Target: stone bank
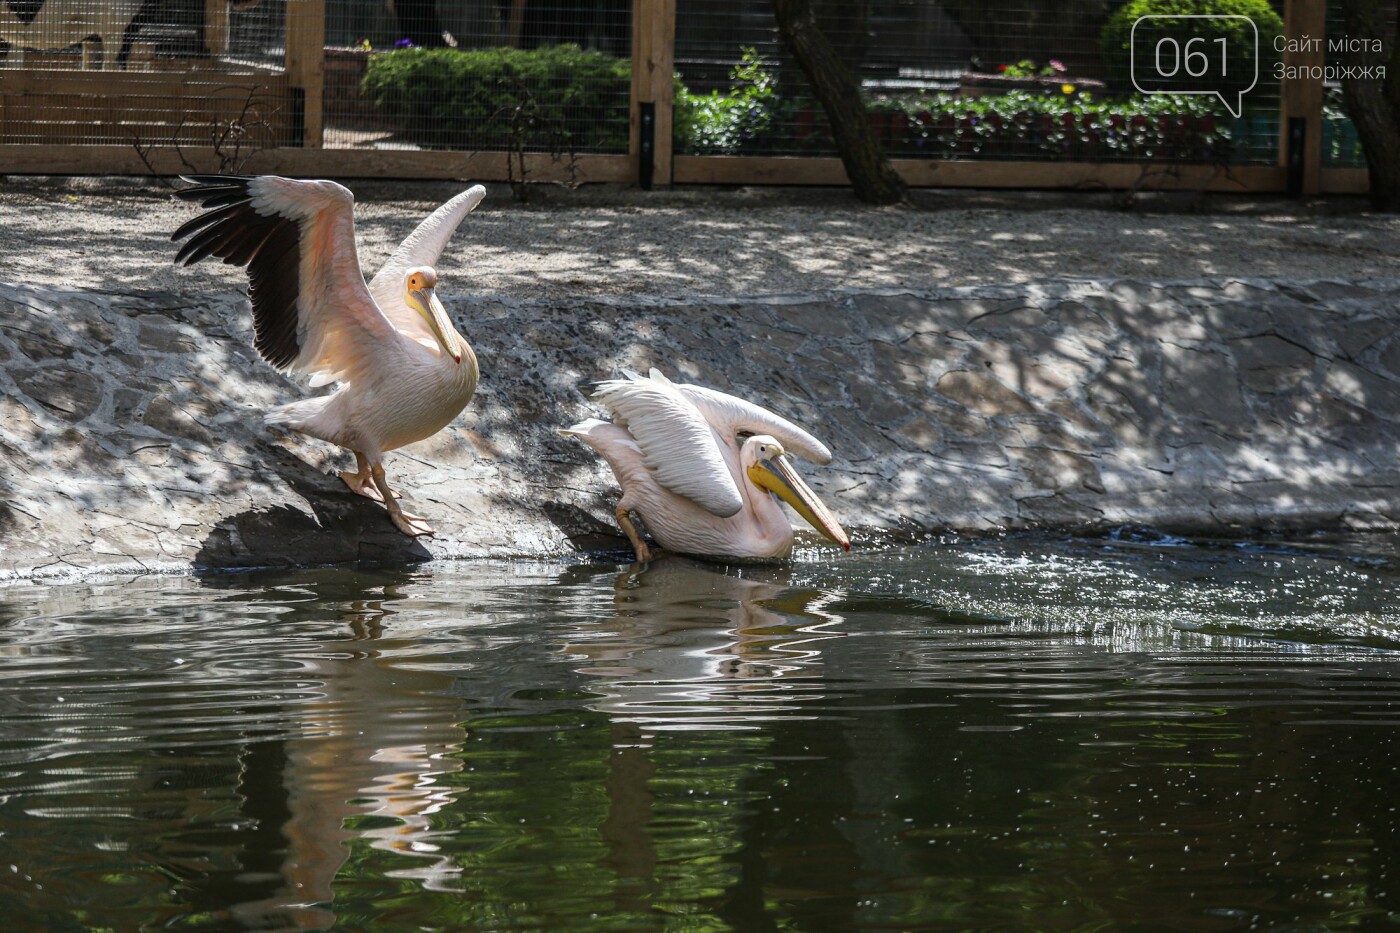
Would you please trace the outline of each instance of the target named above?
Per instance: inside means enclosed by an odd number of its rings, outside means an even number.
[[[1230,281],[1065,281],[910,292],[863,291],[746,299],[523,301],[449,298],[448,306],[482,362],[482,387],[465,414],[440,436],[388,456],[389,477],[439,529],[437,537],[409,542],[394,530],[379,505],[349,494],[333,473],[351,459],[329,445],[265,428],[261,411],[306,393],[256,357],[244,299],[156,293],[63,292],[0,284],[0,576],[505,556],[549,557],[619,545],[611,520],[613,477],[587,450],[555,430],[595,412],[580,387],[628,368],[658,367],[679,381],[694,381],[750,398],[812,429],[836,454],[833,465],[804,472],[863,547],[953,530],[1100,529],[1127,524],[1209,533],[1288,527],[1391,528],[1400,516],[1400,338],[1400,281]]]

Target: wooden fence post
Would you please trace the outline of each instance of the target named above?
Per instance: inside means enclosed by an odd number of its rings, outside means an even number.
[[[634,0],[632,12],[632,50],[631,121],[629,153],[638,160],[638,180],[647,176],[642,167],[641,124],[642,104],[649,104],[653,107],[651,180],[654,185],[669,186],[672,180],[674,81],[676,0]]]
[[[204,50],[215,57],[225,55],[228,49],[228,40],[230,25],[229,0],[204,0]],[[103,54],[105,59],[108,53],[105,48]]]
[[[1280,164],[1286,168],[1296,159],[1301,159],[1301,189],[1298,193],[1312,195],[1320,192],[1323,85],[1321,73],[1326,63],[1326,2],[1322,0],[1286,0],[1284,15],[1286,45],[1282,60],[1286,72],[1280,86],[1280,103],[1279,154]],[[1294,153],[1290,127],[1300,124],[1303,130],[1302,152]],[[1295,69],[1301,69],[1305,77],[1288,77]]]
[[[323,144],[324,51],[325,31],[325,0],[287,0],[285,31],[286,38],[285,65],[290,86],[302,91],[302,136],[300,145],[304,148],[321,148]]]

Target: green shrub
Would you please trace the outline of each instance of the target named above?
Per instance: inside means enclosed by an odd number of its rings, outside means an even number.
[[[1196,95],[1157,95],[1101,100],[1090,95],[1060,96],[1019,91],[1001,95],[966,98],[945,94],[906,98],[877,98],[868,104],[877,132],[890,155],[911,157],[1107,161],[1165,160],[1214,164],[1227,161],[1236,148],[1232,136],[1232,118],[1215,97]]]
[[[754,48],[743,48],[741,52],[741,60],[730,72],[731,86],[725,93],[717,90],[702,95],[692,93],[677,77],[676,84],[674,118],[676,144],[681,151],[697,154],[731,154],[761,152],[772,139],[780,121],[782,101],[778,93],[776,77],[764,67]]]
[[[1365,168],[1367,164],[1364,151],[1355,125],[1346,112],[1341,88],[1328,88],[1325,94],[1322,112],[1322,162],[1324,167]]]
[[[1235,141],[1236,129],[1248,137],[1247,121],[1235,121],[1213,95],[1138,95],[1103,100],[1088,94],[1066,95],[1016,91],[1005,94],[970,98],[947,94],[868,98],[869,118],[886,153],[895,157],[950,159],[969,158],[1017,160],[1129,161],[1160,160],[1213,164],[1227,162],[1234,156],[1251,157],[1247,141]],[[678,150],[694,154],[756,154],[775,152],[808,155],[833,155],[836,150],[820,105],[809,99],[782,100],[764,94],[754,101],[737,92],[692,95],[677,86],[677,100],[688,100],[683,119],[678,105],[676,125]],[[1274,141],[1268,139],[1268,155],[1274,154]]]
[[[888,154],[896,157],[1103,161],[1161,160],[1215,164],[1236,158],[1253,159],[1253,121],[1233,119],[1215,96],[1173,94],[1102,97],[1083,92],[1055,93],[1015,91],[972,98],[943,93],[868,97],[866,102],[877,137]],[[744,49],[727,90],[695,95],[676,77],[675,127],[677,151],[693,154],[766,154],[833,155],[836,151],[822,108],[813,99],[781,97],[776,81],[752,49]],[[1276,142],[1271,135],[1267,141],[1268,157],[1273,159]],[[1044,70],[1027,62],[1016,65],[1036,74]],[[1045,68],[1058,74],[1055,62]]]
[[[1100,46],[1111,87],[1125,91],[1134,88],[1130,71],[1133,24],[1142,16],[1243,16],[1251,19],[1258,31],[1258,87],[1266,86],[1274,81],[1274,67],[1280,57],[1274,41],[1283,34],[1284,23],[1266,0],[1131,0],[1108,20],[1100,34]],[[1247,23],[1240,20],[1193,19],[1172,24],[1171,35],[1182,49],[1191,38],[1201,37],[1206,42],[1196,47],[1214,50],[1213,40],[1226,38],[1226,79],[1211,82],[1211,87],[1228,95],[1246,90],[1254,78],[1254,36]],[[1156,41],[1169,33],[1145,25],[1138,35],[1138,52],[1156,48]],[[1180,80],[1169,79],[1161,87],[1170,90],[1184,90]],[[1154,90],[1152,83],[1143,81],[1142,90]],[[1144,69],[1139,66],[1139,80],[1146,78]]]
[[[384,112],[399,120],[409,138],[426,148],[536,150],[560,153],[585,151],[626,152],[629,134],[630,62],[597,52],[585,51],[573,44],[526,51],[506,48],[463,51],[452,49],[407,49],[370,56],[361,92]]]

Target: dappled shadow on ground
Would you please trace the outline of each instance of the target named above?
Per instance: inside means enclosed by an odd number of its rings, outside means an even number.
[[[813,430],[836,454],[833,464],[804,473],[863,547],[944,531],[1153,523],[1173,528],[1390,522],[1400,478],[1392,455],[1400,436],[1400,348],[1382,284],[1230,282],[1153,285],[1124,281],[946,291],[933,296],[881,293],[796,301],[548,302],[448,301],[482,365],[482,387],[458,421],[435,437],[389,455],[390,478],[442,534],[412,543],[395,531],[381,506],[348,493],[333,472],[348,456],[318,441],[272,435],[259,424],[266,407],[307,393],[254,358],[243,329],[218,322],[231,305],[156,313],[149,302],[109,308],[94,299],[44,303],[30,291],[12,318],[33,328],[52,321],[102,323],[114,336],[67,347],[63,333],[0,333],[0,350],[10,353],[0,403],[10,415],[0,426],[16,459],[12,554],[68,549],[66,561],[106,554],[183,559],[213,567],[413,561],[432,557],[555,556],[565,549],[626,553],[612,517],[617,483],[596,455],[558,430],[599,411],[579,389],[590,382],[656,366],[672,377],[749,398]],[[29,367],[42,374],[90,371],[112,382],[107,399],[75,395],[61,380],[12,375]],[[110,349],[102,363],[90,343]]]
[[[837,288],[929,288],[946,285],[1020,282],[1049,277],[1188,279],[1209,276],[1360,277],[1389,274],[1388,259],[1400,251],[1400,219],[1345,210],[1335,200],[1313,205],[1281,200],[1204,197],[1147,201],[1142,211],[1116,209],[1113,196],[1104,192],[1007,193],[920,191],[902,208],[861,206],[843,189],[728,189],[713,187],[651,193],[598,185],[572,192],[544,189],[534,204],[517,205],[504,185],[492,185],[487,199],[450,242],[440,264],[445,295],[488,295],[525,298],[622,294],[725,296],[808,292]],[[14,240],[0,255],[0,281],[121,290],[161,288],[191,293],[237,292],[245,286],[241,271],[206,262],[188,269],[175,268],[169,234],[198,208],[173,200],[168,187],[128,185],[93,189],[51,183],[0,185],[0,225]],[[370,274],[416,223],[466,184],[352,182],[364,270]]]
[[[657,365],[671,377],[747,397],[814,430],[838,458],[807,477],[861,540],[864,528],[924,535],[950,526],[983,530],[1143,521],[1247,522],[1270,516],[1335,521],[1389,516],[1383,499],[1400,484],[1389,449],[1400,418],[1400,345],[1389,313],[1395,286],[1381,283],[1231,281],[1151,285],[1136,281],[1007,283],[1062,261],[1090,212],[1059,207],[1033,213],[993,203],[973,212],[945,203],[882,211],[809,192],[794,204],[714,209],[702,193],[676,192],[651,207],[590,201],[483,210],[467,220],[443,260],[446,303],[481,360],[482,386],[464,414],[446,432],[390,456],[391,479],[443,533],[420,543],[401,538],[379,505],[349,494],[333,475],[347,456],[317,442],[273,437],[260,426],[263,410],[308,392],[271,371],[250,347],[241,271],[210,268],[210,295],[137,289],[144,260],[135,260],[109,292],[4,289],[10,324],[0,334],[0,447],[11,461],[12,508],[0,517],[12,553],[66,546],[69,558],[147,555],[216,566],[559,554],[566,540],[579,550],[622,550],[610,512],[617,485],[596,456],[557,430],[598,411],[578,389],[597,380]],[[907,294],[887,291],[785,300],[608,299],[599,294],[638,283],[654,293],[675,290],[777,291],[795,276],[804,295],[898,267],[933,285],[957,258],[972,255],[998,287]],[[1173,239],[1176,223],[1192,225],[1179,246],[1209,264],[1249,224],[1281,224],[1271,214],[1136,215],[1099,211],[1123,257]],[[393,244],[454,186],[406,213],[397,201],[361,203],[363,239]],[[481,295],[491,283],[522,294],[571,292],[570,300],[527,301]],[[1354,236],[1395,221],[1366,217]],[[966,236],[1006,247],[970,252]],[[1189,278],[1199,266],[1160,271]],[[1291,266],[1294,250],[1269,260]],[[1319,229],[1337,218],[1310,214]]]
[[[1284,203],[1270,213],[1146,214],[1058,205],[1038,211],[1004,205],[973,209],[930,201],[925,205],[882,210],[857,204],[842,192],[831,192],[826,203],[740,207],[724,192],[694,195],[678,206],[515,209],[493,204],[479,214],[443,258],[442,268],[452,289],[525,297],[556,294],[757,295],[843,288],[930,288],[947,285],[1002,284],[1056,276],[1171,278],[1218,276],[1325,276],[1382,274],[1391,249],[1400,247],[1400,221],[1385,218],[1309,216]]]

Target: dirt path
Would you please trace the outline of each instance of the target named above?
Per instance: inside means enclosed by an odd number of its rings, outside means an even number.
[[[507,187],[498,185],[455,237],[442,263],[446,294],[555,299],[604,295],[733,296],[807,293],[843,288],[929,288],[946,285],[1003,284],[1053,278],[1188,279],[1219,276],[1359,279],[1396,274],[1395,256],[1400,255],[1400,218],[1364,213],[1355,200],[1319,201],[1156,198],[1124,211],[1109,194],[917,192],[912,204],[897,208],[866,208],[841,189],[696,189],[648,193],[624,188],[538,189],[534,204],[517,205]],[[170,231],[196,211],[154,181],[114,179],[33,179],[12,177],[0,180],[0,282],[105,290],[217,291],[243,288],[242,272],[210,264],[180,270],[171,263]],[[464,186],[455,183],[353,182],[363,256],[369,270],[428,212]]]

